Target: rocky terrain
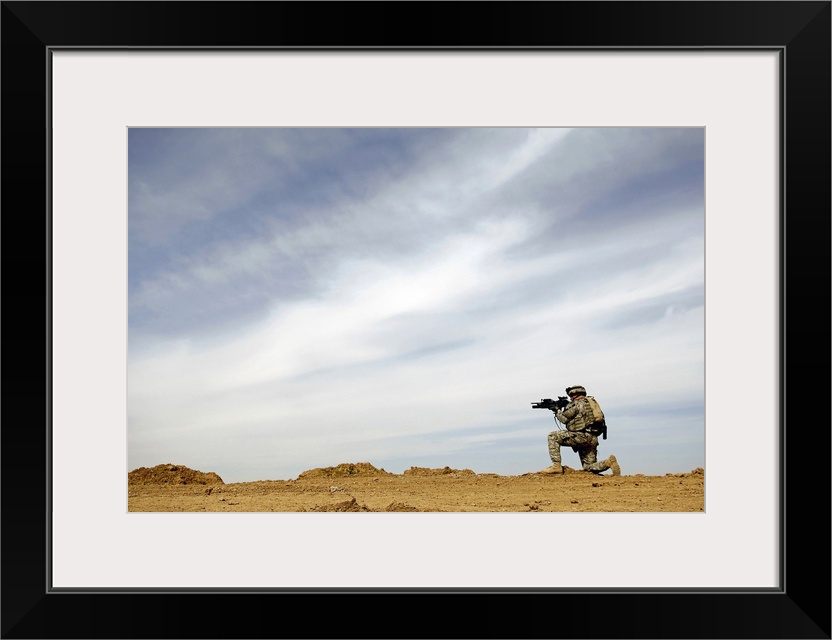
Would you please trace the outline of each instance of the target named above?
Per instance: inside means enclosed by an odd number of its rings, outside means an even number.
[[[128,473],[128,511],[134,512],[704,512],[704,470],[700,468],[684,473],[667,474],[663,476],[593,474],[565,466],[563,475],[550,475],[534,472],[511,476],[475,472],[469,469],[411,467],[400,474],[392,474],[365,461],[307,470],[294,479],[233,483],[226,484],[217,473],[197,471],[182,465],[166,464],[136,469]]]

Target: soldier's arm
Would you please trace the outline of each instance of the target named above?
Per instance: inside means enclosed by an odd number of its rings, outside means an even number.
[[[573,419],[579,412],[579,407],[577,402],[570,403],[558,414],[561,421],[565,423]]]
[[[573,403],[569,403],[566,407],[562,409],[558,408],[555,409],[555,415],[557,420],[565,425],[573,419],[577,412],[577,408]]]

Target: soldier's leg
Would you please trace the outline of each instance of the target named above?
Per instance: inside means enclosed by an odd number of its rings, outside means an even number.
[[[605,461],[597,462],[597,453],[598,441],[597,437],[591,434],[584,433],[582,442],[576,449],[580,458],[583,470],[596,473],[600,473],[609,468]]]
[[[561,438],[560,434],[565,432],[558,430],[548,434],[548,449],[551,461],[557,464],[561,464],[562,461],[561,456]]]
[[[581,432],[573,432],[564,429],[551,432],[548,437],[549,447],[549,453],[553,464],[544,472],[551,473],[562,473],[561,447],[566,446],[570,447],[576,451],[581,447],[591,443],[594,436]]]
[[[579,449],[579,454],[583,469],[594,473],[599,474],[609,469],[613,469],[613,475],[620,475],[620,468],[615,457],[611,455],[607,459],[597,462],[597,437],[594,437],[594,441],[587,446]]]
[[[541,471],[542,473],[551,474],[559,474],[563,473],[561,461],[561,445],[564,441],[564,434],[569,433],[563,430],[552,431],[548,436],[548,449],[552,465]]]
[[[583,470],[596,473],[600,473],[610,468],[605,463],[605,461],[599,462],[597,460],[597,447],[590,445],[578,448],[578,453],[580,458]]]

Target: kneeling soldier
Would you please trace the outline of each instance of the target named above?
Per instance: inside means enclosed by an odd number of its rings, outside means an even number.
[[[611,454],[607,459],[597,462],[598,435],[605,432],[605,426],[602,415],[600,421],[597,420],[583,386],[578,385],[565,388],[570,401],[564,408],[556,406],[551,409],[554,413],[557,420],[565,425],[566,429],[553,431],[548,436],[548,448],[552,465],[540,472],[550,474],[563,473],[561,453],[561,445],[568,446],[578,453],[583,470],[599,474],[611,468],[614,476],[620,475],[620,468],[615,457]]]

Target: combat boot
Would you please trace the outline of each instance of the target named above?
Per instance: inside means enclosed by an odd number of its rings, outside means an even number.
[[[561,463],[555,462],[550,466],[540,471],[540,473],[549,474],[563,474],[563,469]]]
[[[604,463],[612,470],[612,476],[620,476],[621,472],[620,467],[615,456],[611,454]]]

